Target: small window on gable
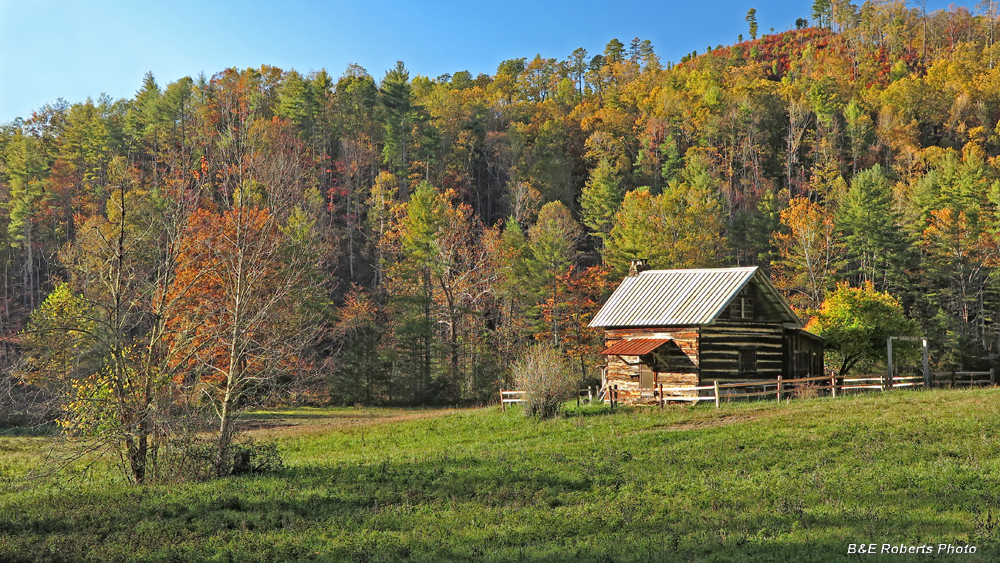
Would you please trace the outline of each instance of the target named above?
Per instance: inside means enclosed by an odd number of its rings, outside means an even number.
[[[737,297],[729,304],[729,317],[732,319],[752,319],[754,315],[753,308],[753,301],[751,298],[741,297]]]

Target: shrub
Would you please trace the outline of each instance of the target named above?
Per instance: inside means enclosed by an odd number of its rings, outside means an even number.
[[[815,398],[819,396],[819,389],[816,384],[809,382],[810,383],[796,384],[793,390],[793,396],[798,399],[811,398]]]
[[[578,387],[578,377],[568,360],[556,347],[540,344],[529,349],[513,366],[513,376],[519,390],[525,391],[523,407],[526,415],[543,418],[556,416],[563,401],[570,399]]]
[[[172,437],[159,453],[157,477],[162,482],[208,481],[218,476],[217,465],[218,446],[213,440],[188,434],[182,434]],[[225,465],[225,475],[239,475],[273,473],[283,469],[283,463],[276,442],[256,442],[250,438],[231,445]]]
[[[232,475],[273,473],[283,469],[283,462],[276,443],[271,441],[258,443],[250,439],[233,445],[233,460],[230,473]]]

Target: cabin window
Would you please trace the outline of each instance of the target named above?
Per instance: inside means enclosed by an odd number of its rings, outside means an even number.
[[[738,350],[738,368],[740,374],[753,374],[757,372],[757,351],[754,349],[743,348]]]
[[[729,304],[729,315],[731,319],[753,319],[753,301],[751,298],[741,297],[740,298],[736,298]]]

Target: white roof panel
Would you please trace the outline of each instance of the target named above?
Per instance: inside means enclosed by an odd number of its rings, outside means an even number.
[[[626,277],[591,322],[592,327],[661,326],[677,326],[711,324],[729,303],[750,281],[756,277],[759,288],[779,312],[782,322],[792,322],[801,327],[800,322],[763,273],[756,267],[731,268],[666,270],[650,270]]]

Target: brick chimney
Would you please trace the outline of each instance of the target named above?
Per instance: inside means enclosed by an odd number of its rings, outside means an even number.
[[[629,276],[636,276],[641,272],[650,269],[647,263],[647,259],[640,258],[631,260],[629,271]]]

